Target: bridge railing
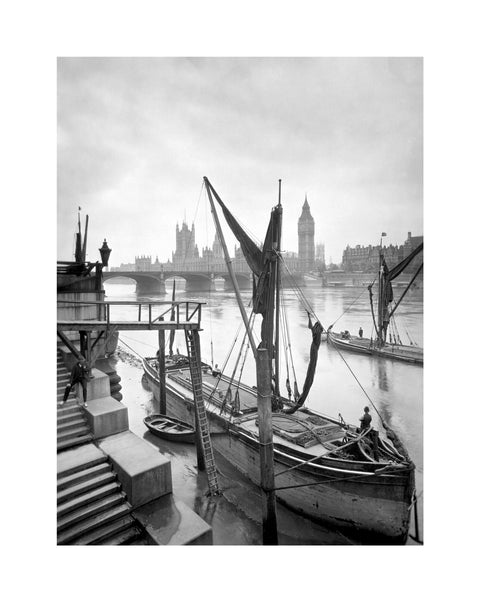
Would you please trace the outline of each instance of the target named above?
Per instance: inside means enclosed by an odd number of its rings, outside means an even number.
[[[150,327],[161,321],[178,328],[186,324],[200,328],[202,306],[205,302],[189,301],[154,301],[150,302],[128,301],[82,301],[62,299],[57,301],[57,314],[61,314],[64,309],[96,306],[98,310],[97,319],[107,323],[107,329],[112,322],[137,322]],[[91,321],[91,318],[86,318],[85,321]]]

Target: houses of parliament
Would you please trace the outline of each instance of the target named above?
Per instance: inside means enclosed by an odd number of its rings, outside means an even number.
[[[205,247],[200,250],[195,240],[195,224],[190,229],[184,220],[180,228],[177,222],[176,229],[176,247],[168,261],[163,263],[159,262],[158,255],[153,263],[152,257],[147,255],[135,256],[135,264],[122,264],[117,268],[112,267],[110,271],[165,271],[220,272],[225,271],[225,265],[222,248],[217,234],[216,234],[211,248]],[[285,252],[281,254],[290,273],[308,273],[325,267],[324,245],[320,244],[315,247],[315,223],[310,211],[306,195],[301,214],[298,220],[298,252]],[[235,271],[247,273],[250,271],[240,247],[235,246],[232,262]]]

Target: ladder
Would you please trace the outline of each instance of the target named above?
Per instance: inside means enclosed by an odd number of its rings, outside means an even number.
[[[188,353],[193,396],[194,400],[196,421],[196,427],[199,431],[204,458],[210,494],[215,495],[220,493],[216,468],[210,436],[208,420],[205,406],[203,398],[202,377],[200,351],[200,341],[198,331],[185,331],[187,349]]]

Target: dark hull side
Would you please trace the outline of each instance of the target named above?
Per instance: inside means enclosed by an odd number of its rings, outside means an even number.
[[[296,512],[311,519],[357,535],[362,534],[362,539],[369,543],[380,543],[403,544],[407,540],[410,520],[410,506],[414,490],[414,469],[406,469],[401,473],[377,475],[356,470],[346,462],[339,462],[331,459],[322,465],[306,465],[276,477],[277,499]],[[255,438],[215,412],[208,411],[212,444],[214,449],[256,485],[260,485],[259,445]],[[194,401],[182,395],[169,384],[167,379],[167,414],[194,425]],[[275,446],[274,469],[277,474],[299,463],[302,459],[286,447]],[[146,371],[147,379],[156,399],[159,395],[158,383]]]

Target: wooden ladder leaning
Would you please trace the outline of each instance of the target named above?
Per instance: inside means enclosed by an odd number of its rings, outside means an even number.
[[[189,359],[190,371],[195,408],[196,422],[196,428],[200,430],[201,440],[209,489],[211,495],[216,495],[220,493],[216,468],[211,441],[208,419],[203,398],[199,332],[195,331],[185,331],[186,339],[186,343]]]

